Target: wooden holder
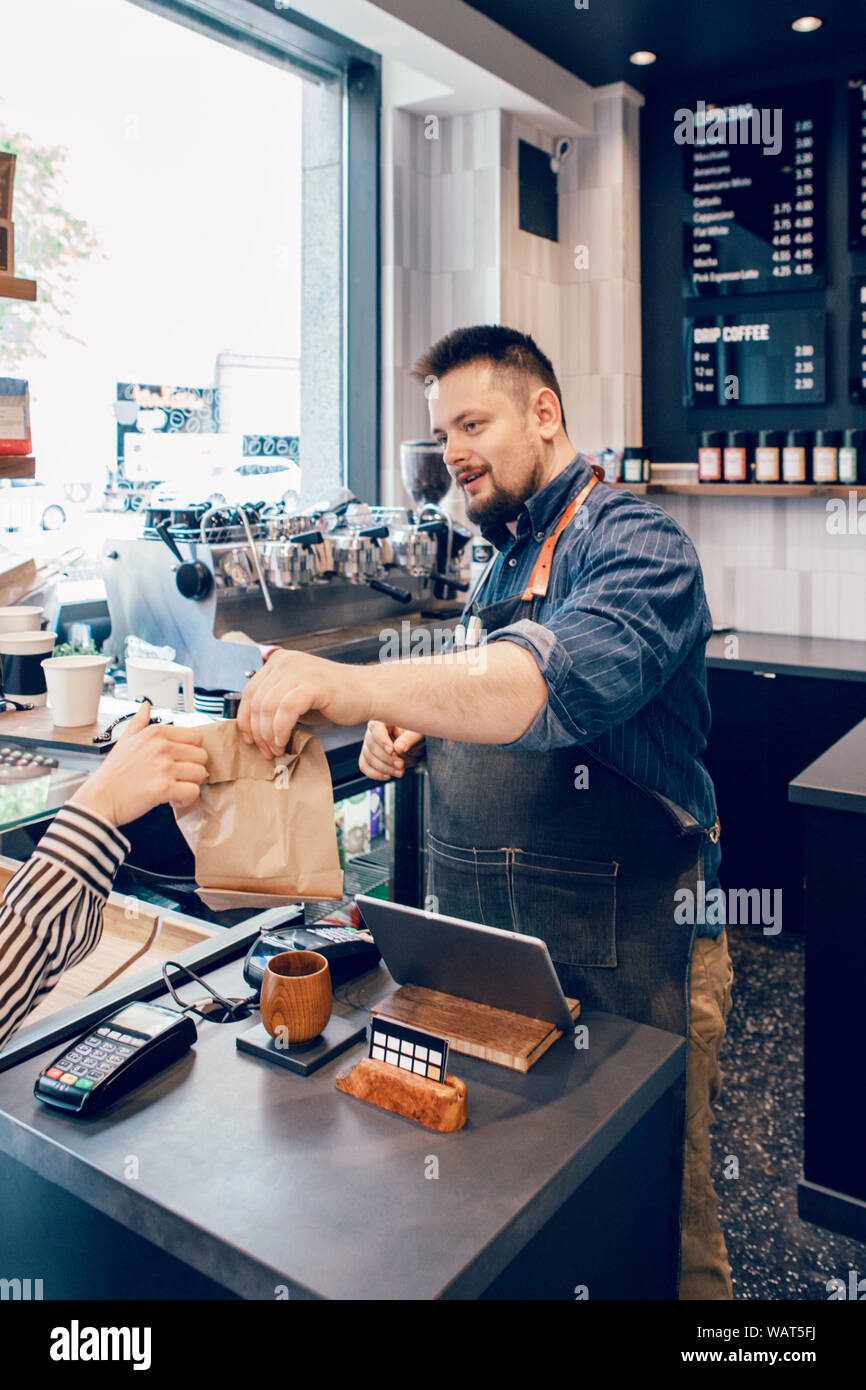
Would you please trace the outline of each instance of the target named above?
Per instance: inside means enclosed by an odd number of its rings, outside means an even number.
[[[365,1057],[348,1071],[339,1073],[336,1079],[337,1089],[364,1101],[401,1115],[432,1130],[448,1134],[460,1129],[467,1123],[466,1084],[460,1079],[447,1073],[444,1084],[399,1069],[394,1065]]]
[[[11,220],[0,217],[0,272],[14,277],[14,226]]]
[[[405,1024],[447,1036],[452,1050],[525,1073],[563,1034],[550,1023],[407,983],[379,1004],[377,1011]],[[566,999],[572,1016],[576,1020],[580,1011],[579,1000]]]

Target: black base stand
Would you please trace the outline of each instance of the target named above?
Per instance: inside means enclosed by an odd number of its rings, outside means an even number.
[[[322,1034],[312,1042],[294,1047],[279,1046],[276,1039],[267,1033],[262,1023],[236,1038],[237,1049],[281,1066],[301,1075],[309,1075],[356,1043],[365,1040],[367,1013],[359,1013],[350,1019],[333,1014]]]

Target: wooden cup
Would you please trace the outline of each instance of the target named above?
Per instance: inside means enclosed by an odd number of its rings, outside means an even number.
[[[284,1044],[293,1045],[310,1042],[322,1032],[330,1019],[332,1008],[332,988],[328,961],[320,953],[302,950],[292,950],[273,957],[267,963],[261,989],[260,1010],[262,1022],[267,1032]]]

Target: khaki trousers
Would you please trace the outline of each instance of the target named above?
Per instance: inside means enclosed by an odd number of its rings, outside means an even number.
[[[729,1300],[733,1298],[730,1269],[724,1238],[718,1221],[716,1193],[710,1175],[710,1127],[714,1121],[712,1106],[721,1092],[719,1055],[731,1006],[732,971],[725,930],[717,939],[697,938],[693,949],[690,990],[690,1023],[687,1060],[686,1127],[684,1175],[681,1208],[681,1255],[680,1300]]]

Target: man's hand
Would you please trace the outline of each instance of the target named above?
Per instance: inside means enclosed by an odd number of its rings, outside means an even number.
[[[337,725],[352,725],[377,721],[406,733],[410,723],[427,736],[470,742],[508,744],[522,736],[547,700],[547,686],[534,655],[509,640],[486,645],[481,663],[475,649],[359,666],[339,663],[298,652],[278,651],[252,679],[244,690],[237,721],[243,737],[270,758],[283,752],[297,723],[323,717]]]
[[[149,724],[150,706],[145,701],[98,771],[91,775],[70,800],[70,804],[94,811],[116,826],[121,826],[141,816],[158,805],[168,803],[176,808],[190,804],[198,797],[201,785],[206,779],[206,756],[201,729]]]
[[[424,756],[425,740],[423,735],[378,721],[369,721],[359,760],[359,768],[367,776],[375,780],[386,780],[402,777],[406,768],[412,767]]]
[[[352,725],[365,722],[370,715],[369,668],[344,664],[293,651],[275,652],[245,687],[237,718],[238,727],[247,742],[256,744],[266,757],[273,757],[283,752],[298,721],[316,722],[316,714],[338,725]]]

